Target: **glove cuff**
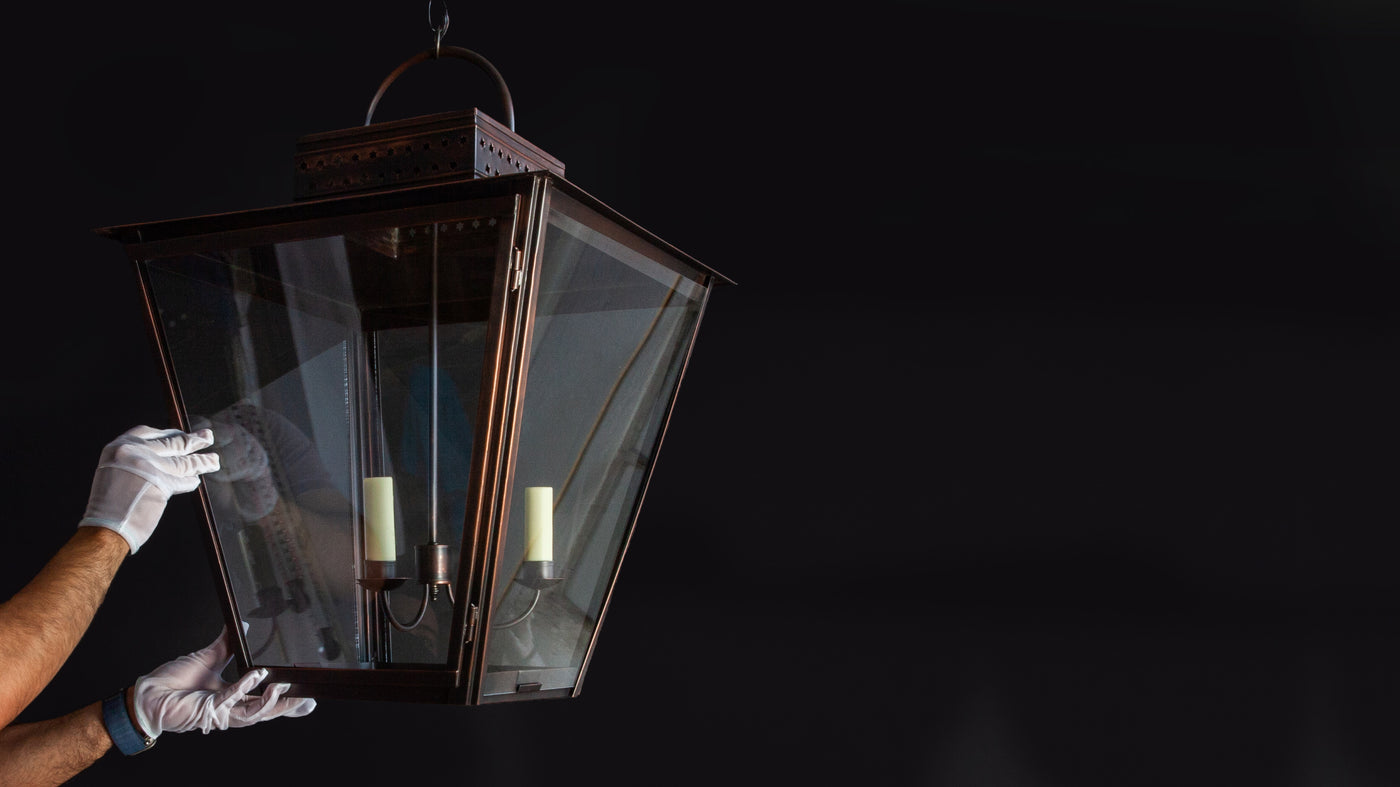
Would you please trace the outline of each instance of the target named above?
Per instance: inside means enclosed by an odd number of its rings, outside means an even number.
[[[155,745],[155,739],[141,732],[132,721],[125,702],[125,689],[102,701],[102,712],[104,725],[115,746],[123,755],[130,756],[146,751]]]
[[[123,536],[128,542],[132,554],[136,553],[153,532],[166,507],[168,496],[163,490],[140,475],[115,468],[102,467],[95,473],[89,505],[78,525],[107,527]]]

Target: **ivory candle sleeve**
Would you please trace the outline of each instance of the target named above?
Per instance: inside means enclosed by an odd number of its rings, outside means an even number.
[[[527,487],[525,491],[526,531],[526,545],[525,560],[530,561],[553,561],[552,539],[553,531],[553,487]]]
[[[367,560],[384,561],[395,561],[397,553],[395,538],[395,515],[393,481],[392,477],[370,477],[364,479],[365,554]]]

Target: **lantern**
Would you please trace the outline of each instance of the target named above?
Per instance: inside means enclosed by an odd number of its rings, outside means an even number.
[[[474,52],[440,45],[406,62],[382,84],[361,127],[305,136],[295,146],[295,202],[269,208],[103,228],[133,261],[176,421],[186,430],[212,426],[224,468],[205,477],[200,493],[211,557],[240,672],[261,666],[298,696],[474,704],[579,694],[709,294],[728,280],[565,180],[563,164],[516,134],[509,92],[496,69]],[[474,61],[496,79],[507,118],[501,123],[477,109],[374,124],[374,106],[397,75],[416,62],[447,55]]]

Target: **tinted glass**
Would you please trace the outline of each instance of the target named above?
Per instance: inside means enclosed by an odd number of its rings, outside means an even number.
[[[205,477],[217,535],[256,665],[360,667],[377,663],[444,663],[452,608],[445,586],[429,595],[417,580],[416,549],[428,543],[447,544],[452,579],[456,579],[493,277],[512,218],[508,215],[464,215],[447,221],[221,248],[142,262],[184,407],[194,426],[212,425],[224,469]],[[361,525],[366,477],[391,478],[391,574],[408,580],[388,595],[393,619],[405,624],[402,631],[375,610],[380,598],[362,589],[366,554]]]
[[[483,689],[486,695],[516,692],[518,685],[539,683],[542,690],[572,687],[579,678],[630,528],[702,306],[705,290],[699,273],[576,202],[557,192],[552,195],[541,255],[534,322],[509,514],[497,569]]]

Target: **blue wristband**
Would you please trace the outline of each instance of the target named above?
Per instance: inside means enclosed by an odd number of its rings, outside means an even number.
[[[142,733],[133,723],[127,710],[125,700],[125,689],[103,701],[102,708],[104,725],[113,742],[122,754],[129,756],[145,751],[154,746],[156,740]]]

